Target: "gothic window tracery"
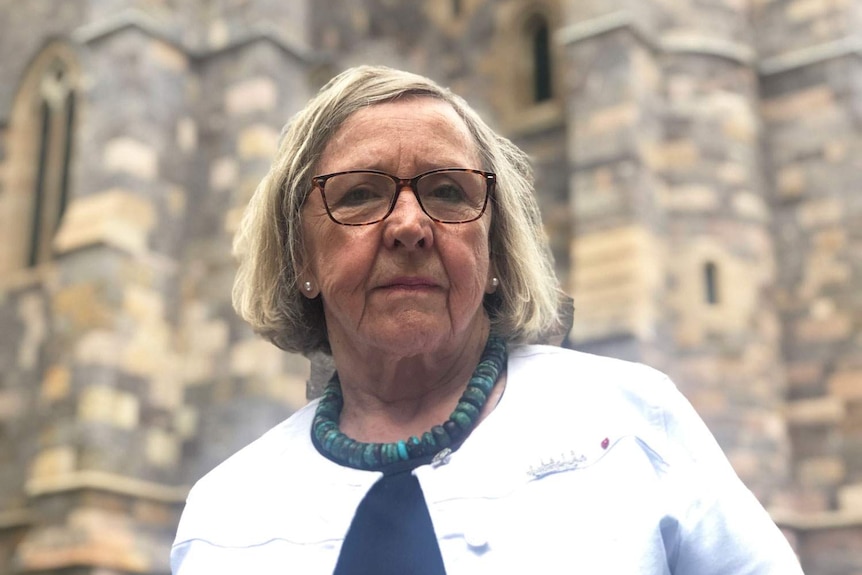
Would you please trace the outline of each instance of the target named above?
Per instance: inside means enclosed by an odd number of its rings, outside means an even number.
[[[708,261],[703,265],[704,283],[704,300],[709,305],[716,305],[720,303],[719,292],[718,267],[713,261]]]
[[[531,133],[560,127],[564,120],[564,108],[561,93],[562,80],[561,55],[554,38],[561,21],[559,3],[553,0],[525,0],[514,4],[502,20],[497,36],[497,52],[500,56],[495,59],[495,69],[500,88],[496,102],[507,130],[511,135]]]
[[[11,115],[7,140],[8,154],[3,172],[5,194],[0,199],[0,240],[9,248],[0,255],[0,272],[37,267],[52,259],[52,243],[70,198],[74,137],[78,103],[76,87],[79,76],[73,52],[64,44],[57,42],[46,47],[33,59],[19,85]]]
[[[69,169],[72,150],[72,133],[74,125],[75,94],[69,82],[69,76],[65,64],[59,60],[55,60],[44,73],[41,79],[38,97],[39,120],[35,164],[36,168],[27,266],[32,267],[50,259],[50,244],[64,212],[68,201],[69,185]]]
[[[549,100],[553,97],[553,74],[551,41],[549,27],[546,16],[535,12],[527,19],[524,30],[525,40],[524,44],[530,53],[529,79],[532,89],[532,103],[537,104]]]

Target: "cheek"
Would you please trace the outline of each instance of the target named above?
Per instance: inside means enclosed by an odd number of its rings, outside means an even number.
[[[454,269],[451,271],[459,278],[457,285],[462,286],[463,291],[477,297],[483,297],[490,264],[489,257],[489,246],[486,237],[477,233],[475,237],[465,238],[457,256],[453,258]]]
[[[303,266],[305,270],[315,275],[319,274],[320,260],[320,255],[325,244],[325,237],[319,224],[315,222],[312,223],[304,222],[303,227]]]
[[[318,281],[322,278],[326,264],[329,259],[328,253],[333,245],[337,242],[337,238],[333,237],[332,230],[325,224],[325,213],[322,218],[317,210],[311,210],[307,208],[303,215],[303,229],[304,251],[303,255],[306,269],[317,277]]]
[[[348,291],[363,285],[374,258],[373,247],[375,239],[367,236],[371,230],[364,228],[336,227],[325,222],[312,231],[311,239],[306,244],[310,269],[324,292]]]

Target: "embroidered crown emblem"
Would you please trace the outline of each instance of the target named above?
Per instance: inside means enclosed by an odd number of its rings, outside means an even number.
[[[528,474],[537,479],[549,475],[560,472],[577,469],[583,465],[587,459],[583,454],[576,454],[573,450],[566,454],[561,454],[558,458],[552,457],[547,461],[541,460],[539,465],[535,466],[531,466],[528,470]]]

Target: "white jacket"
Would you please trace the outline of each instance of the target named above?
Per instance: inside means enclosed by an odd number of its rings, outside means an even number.
[[[444,465],[424,465],[414,470],[423,489],[448,575],[508,573],[672,574],[679,575],[802,575],[789,544],[754,497],[740,482],[705,425],[667,377],[645,366],[546,346],[524,346],[510,351],[506,388],[500,403]],[[256,574],[331,574],[356,507],[380,474],[341,467],[320,455],[310,441],[310,431],[316,400],[214,469],[191,489],[171,556],[174,575]]]

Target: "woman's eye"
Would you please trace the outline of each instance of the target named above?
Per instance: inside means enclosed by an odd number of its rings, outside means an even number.
[[[355,205],[365,203],[379,199],[381,196],[376,190],[370,187],[355,187],[343,194],[338,203],[341,204]]]
[[[459,202],[464,200],[464,194],[461,188],[451,184],[447,184],[434,187],[428,197],[435,200],[440,200],[452,202]]]

